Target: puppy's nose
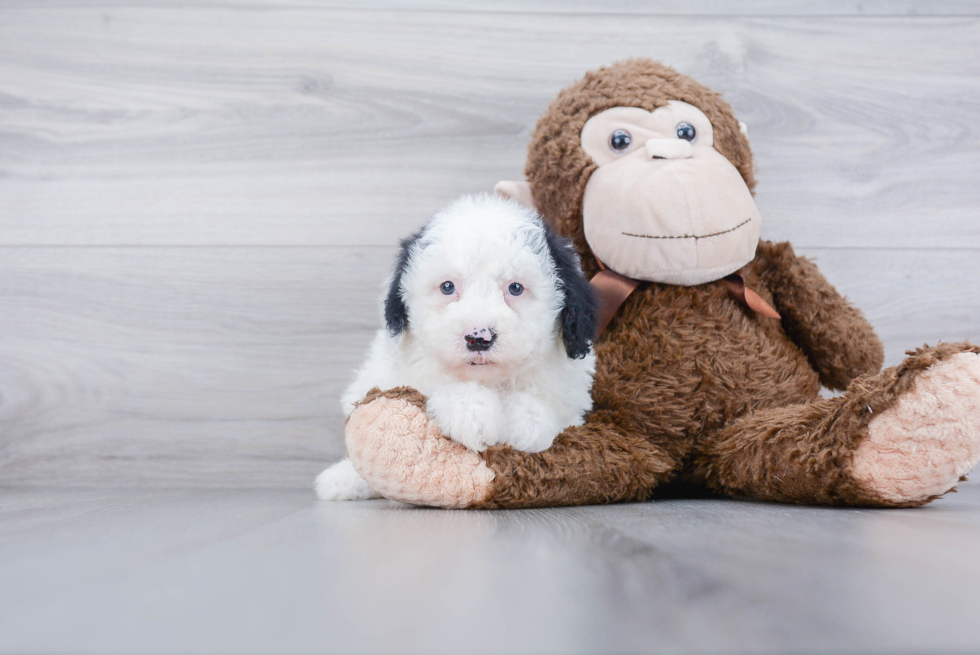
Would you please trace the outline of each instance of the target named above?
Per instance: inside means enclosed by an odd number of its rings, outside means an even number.
[[[495,334],[490,328],[474,328],[464,335],[467,350],[472,351],[485,351],[490,349],[495,339]]]
[[[693,148],[691,142],[681,139],[673,139],[651,138],[646,141],[645,148],[649,157],[653,159],[683,159],[692,157],[693,153]]]

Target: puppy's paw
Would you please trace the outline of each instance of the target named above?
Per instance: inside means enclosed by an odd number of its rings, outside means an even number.
[[[434,392],[427,402],[427,412],[429,416],[446,436],[474,451],[482,452],[490,445],[497,444],[501,434],[501,424],[502,406],[496,393],[475,382],[469,382]]]
[[[561,429],[552,418],[551,413],[546,405],[535,397],[525,393],[515,393],[507,398],[505,406],[506,426],[500,442],[509,444],[515,449],[531,453],[540,452],[549,448]]]
[[[347,500],[362,500],[382,497],[374,491],[362,477],[357,473],[349,459],[345,459],[326,469],[318,475],[315,481],[315,489],[319,499],[340,501]]]

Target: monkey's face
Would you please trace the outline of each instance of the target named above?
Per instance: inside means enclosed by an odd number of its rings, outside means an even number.
[[[682,101],[673,101],[651,112],[637,107],[614,107],[589,118],[581,132],[581,146],[598,166],[586,184],[583,200],[584,234],[593,253],[611,269],[630,278],[669,284],[694,285],[716,280],[735,271],[753,259],[760,234],[761,219],[750,192],[738,170],[714,148],[712,124],[700,109]]]

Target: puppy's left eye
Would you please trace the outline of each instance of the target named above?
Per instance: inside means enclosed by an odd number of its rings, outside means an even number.
[[[524,290],[524,286],[519,283],[515,282],[510,284],[508,288],[509,293],[514,296],[518,296],[522,294]]]
[[[455,286],[453,282],[449,281],[445,281],[445,282],[441,284],[440,288],[441,292],[445,295],[452,295],[455,290]]]

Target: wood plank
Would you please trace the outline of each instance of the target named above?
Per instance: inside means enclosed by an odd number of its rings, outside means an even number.
[[[133,483],[144,474],[176,484],[233,485],[243,484],[307,486],[320,463],[343,456],[339,397],[380,321],[377,298],[394,251],[326,249],[76,249],[7,249],[2,259],[0,280],[0,425],[0,479],[5,483],[76,484]]]
[[[386,501],[318,502],[309,490],[114,490],[3,490],[0,523],[0,652],[145,653],[210,652],[285,653],[602,653],[973,652],[977,650],[975,589],[980,582],[980,484],[968,483],[926,508],[896,511],[813,508],[721,500],[680,500],[610,506],[492,512],[424,510]]]
[[[507,11],[381,11],[257,3],[195,7],[119,6],[111,2],[64,6],[4,5],[0,16],[0,244],[167,245],[385,245],[401,226],[415,224],[460,193],[488,190],[496,180],[520,176],[529,131],[556,91],[588,69],[632,55],[659,58],[725,94],[749,128],[759,167],[758,199],[770,236],[812,247],[980,247],[977,129],[980,114],[980,21],[974,18],[736,18],[562,13],[540,8],[533,20]]]
[[[906,351],[928,343],[968,341],[980,344],[980,286],[974,284],[980,263],[980,251],[972,250],[952,251],[928,251],[906,250],[885,251],[816,249],[800,248],[797,253],[813,259],[823,273],[850,301],[863,310],[885,345],[887,367],[898,364]]]
[[[912,16],[979,15],[980,7],[972,0],[741,0],[736,3],[725,0],[690,0],[680,3],[670,0],[608,0],[598,3],[587,0],[484,0],[480,2],[461,2],[457,0],[357,0],[291,0],[289,6],[294,7],[426,12],[437,11],[477,13],[509,13],[532,14],[542,13],[731,16]],[[195,7],[219,8],[232,11],[245,7],[267,8],[273,5],[269,0],[203,0],[193,3]],[[53,8],[78,7],[80,3],[63,0],[5,0],[4,7],[38,7]],[[98,0],[84,5],[110,8],[160,6],[159,0]]]
[[[308,487],[318,469],[343,455],[341,415],[337,400],[380,322],[377,300],[395,248],[6,248],[0,263],[0,485],[68,486],[129,485],[221,487]],[[903,351],[926,342],[980,339],[980,288],[974,283],[978,251],[801,251],[816,258],[828,278],[864,310],[886,343],[889,365],[899,362]]]

